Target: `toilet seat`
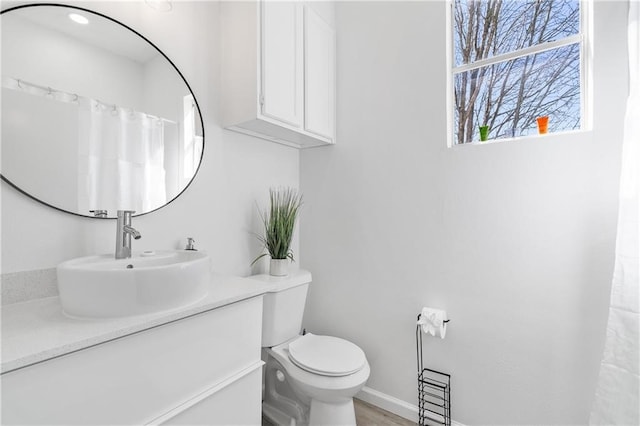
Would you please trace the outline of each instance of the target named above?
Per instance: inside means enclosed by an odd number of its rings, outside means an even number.
[[[364,352],[358,346],[353,343],[343,339],[331,336],[321,336],[309,333],[292,341],[288,346],[288,352],[289,358],[293,364],[306,371],[319,375],[335,377],[346,376],[360,371],[366,363],[366,358]]]
[[[333,404],[352,403],[353,396],[360,391],[370,376],[370,367],[365,356],[363,368],[351,374],[339,376],[330,376],[303,369],[293,362],[289,354],[289,346],[304,336],[298,336],[291,340],[267,349],[267,365],[275,366],[277,370],[284,372],[285,379],[299,394],[298,398],[308,404],[308,398]],[[320,424],[342,424],[346,422],[324,422]]]

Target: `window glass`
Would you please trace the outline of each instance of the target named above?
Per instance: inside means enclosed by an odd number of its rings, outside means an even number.
[[[532,46],[561,39],[580,33],[580,0],[455,0],[453,14],[454,54],[454,67]]]
[[[553,117],[548,124],[548,132],[579,129],[581,124],[580,111],[581,107],[579,45],[574,44],[564,47],[456,74],[454,78],[454,85],[456,104],[454,108],[454,128],[458,137],[455,143],[463,143],[479,139],[478,127],[485,125],[489,128],[488,139],[506,138],[524,136],[538,133],[536,118],[543,116]]]

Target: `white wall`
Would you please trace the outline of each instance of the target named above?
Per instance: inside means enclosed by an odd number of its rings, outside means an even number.
[[[183,120],[183,98],[189,94],[188,89],[182,80],[179,76],[162,55],[155,56],[155,58],[144,64],[141,85],[142,97],[144,105],[141,111],[178,122]]]
[[[195,238],[198,248],[212,254],[216,271],[242,276],[252,273],[249,264],[260,251],[260,245],[251,233],[260,231],[256,202],[263,206],[267,202],[269,186],[288,185],[297,186],[299,181],[299,155],[297,150],[220,129],[219,5],[215,2],[185,1],[173,2],[173,10],[169,13],[156,12],[141,2],[76,2],[68,3],[89,8],[108,15],[135,29],[157,45],[181,71],[193,89],[203,115],[205,127],[205,142],[204,159],[199,173],[184,194],[168,206],[154,213],[134,218],[133,225],[142,233],[142,239],[133,242],[135,250],[181,248],[188,236]],[[23,196],[3,182],[1,187],[2,205],[2,273],[54,267],[63,260],[84,255],[113,252],[115,243],[115,221],[81,218],[50,209]],[[3,10],[15,3],[3,2]],[[293,249],[299,254],[297,237]]]
[[[363,347],[373,370],[367,386],[416,405],[415,319],[422,305],[446,308],[452,320],[445,340],[425,339],[426,365],[452,373],[452,407],[454,420],[467,424],[587,424],[603,344],[614,251],[621,132],[626,86],[626,3],[598,1],[595,8],[595,118],[593,131],[478,146],[446,147],[445,2],[337,2],[338,93],[337,146],[306,151],[301,154],[301,186],[306,199],[301,234],[305,266],[314,273],[305,321],[307,330],[347,337]]]

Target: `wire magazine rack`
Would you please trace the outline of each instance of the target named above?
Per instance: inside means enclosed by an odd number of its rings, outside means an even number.
[[[451,387],[450,383],[451,375],[423,367],[423,353],[421,325],[419,323],[416,328],[417,363],[418,367],[418,390],[419,426],[440,425],[451,426],[451,410],[450,397]],[[420,313],[417,318],[420,319]]]

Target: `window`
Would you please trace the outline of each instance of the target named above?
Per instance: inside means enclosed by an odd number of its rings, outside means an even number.
[[[587,23],[589,0],[451,0],[449,23],[451,34],[451,58],[449,122],[453,145],[480,141],[480,126],[487,126],[487,140],[495,140],[538,134],[537,118],[548,116],[548,133],[585,129],[588,123],[587,99],[588,53]]]
[[[179,153],[182,159],[182,177],[181,186],[187,185],[196,173],[201,161],[203,146],[203,138],[200,123],[198,119],[199,115],[193,95],[190,94],[183,97],[183,115],[184,119],[182,143],[182,148]]]

